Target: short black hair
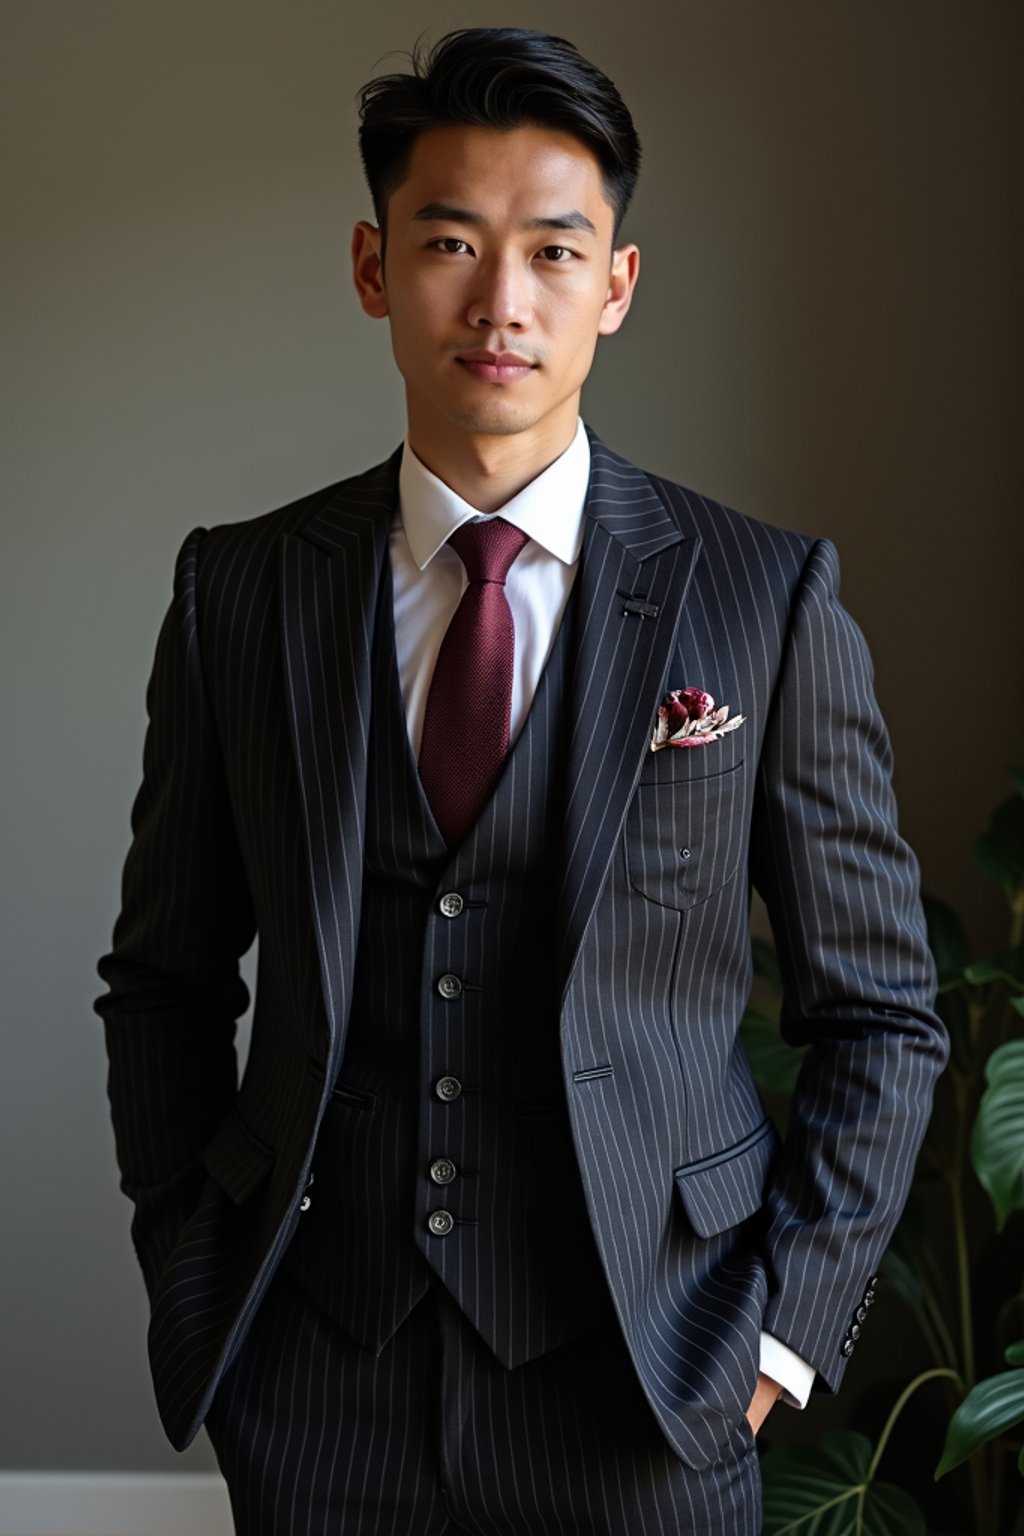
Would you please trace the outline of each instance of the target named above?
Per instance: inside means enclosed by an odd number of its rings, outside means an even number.
[[[369,81],[359,92],[361,156],[378,223],[386,231],[387,198],[405,179],[416,138],[430,128],[455,124],[488,126],[503,130],[529,125],[570,133],[594,153],[601,167],[606,197],[614,212],[615,239],[638,180],[641,146],[629,112],[611,80],[564,39],[526,28],[466,28],[451,32],[426,51],[419,43],[410,56],[413,72],[382,75]]]

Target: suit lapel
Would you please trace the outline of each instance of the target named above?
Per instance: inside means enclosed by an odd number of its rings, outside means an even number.
[[[648,749],[656,708],[664,692],[679,616],[699,550],[699,538],[682,531],[647,477],[591,435],[592,465],[585,516],[576,629],[567,703],[568,772],[559,911],[561,976],[567,985]],[[284,535],[282,553],[282,638],[291,733],[300,784],[323,995],[331,1032],[331,1064],[336,1064],[351,997],[360,908],[374,616],[396,494],[400,450],[385,463],[338,488],[298,532]]]
[[[396,505],[399,450],[390,460],[356,479],[343,483],[297,532],[284,535],[281,573],[283,650],[291,732],[298,774],[308,851],[312,907],[323,994],[331,1035],[328,1069],[336,1064],[350,1006],[361,898],[367,759],[370,716],[374,616],[393,509]]]
[[[684,534],[643,472],[613,454],[591,433],[592,469],[585,514],[574,660],[566,716],[569,738],[561,891],[559,896],[560,972],[566,987],[571,979],[582,939],[606,875],[613,850],[647,753],[657,707],[664,694],[680,613],[701,544],[697,536]]]

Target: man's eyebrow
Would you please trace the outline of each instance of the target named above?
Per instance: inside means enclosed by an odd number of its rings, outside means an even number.
[[[539,217],[530,221],[527,227],[533,229],[548,229],[585,232],[596,235],[597,231],[595,226],[589,218],[581,212],[575,210],[564,214]]]
[[[462,208],[456,205],[435,201],[423,206],[413,216],[415,221],[438,221],[460,223],[475,226],[485,226],[487,221],[481,213]],[[580,231],[596,235],[597,231],[591,220],[579,210],[564,213],[541,216],[528,221],[523,227],[530,230]]]
[[[412,217],[417,221],[441,221],[480,225],[486,222],[481,214],[470,211],[451,204],[436,201],[427,204],[416,212]]]

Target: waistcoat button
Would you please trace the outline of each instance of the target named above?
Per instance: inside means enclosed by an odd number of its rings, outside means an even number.
[[[462,913],[464,906],[463,898],[457,892],[448,892],[441,897],[439,904],[441,914],[448,918],[454,918]]]
[[[446,1075],[437,1080],[435,1087],[436,1096],[444,1102],[451,1102],[459,1098],[462,1092],[462,1086],[459,1080],[454,1076]]]
[[[439,980],[437,984],[438,990],[442,997],[448,1000],[456,999],[461,993],[463,988],[462,979],[450,973],[446,973]]]
[[[446,1210],[440,1209],[431,1213],[428,1219],[428,1228],[433,1235],[440,1236],[447,1236],[452,1230],[454,1226],[453,1216]]]
[[[447,1158],[438,1158],[431,1163],[429,1171],[431,1180],[437,1185],[447,1185],[455,1179],[457,1170],[453,1162]]]

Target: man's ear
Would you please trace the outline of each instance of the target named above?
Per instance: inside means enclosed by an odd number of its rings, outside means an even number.
[[[636,244],[628,244],[613,251],[607,296],[598,327],[598,335],[609,335],[615,333],[621,325],[630,307],[639,272],[640,253]]]
[[[381,255],[382,231],[366,221],[359,221],[354,228],[351,245],[354,283],[363,309],[371,318],[385,318],[389,312]]]

